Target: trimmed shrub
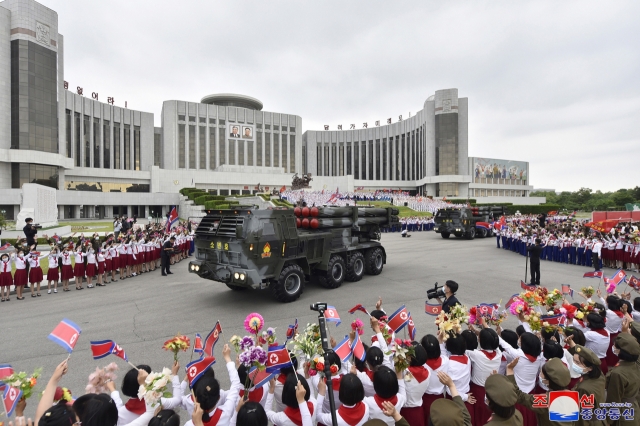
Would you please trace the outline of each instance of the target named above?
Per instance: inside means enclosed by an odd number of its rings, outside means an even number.
[[[455,204],[465,204],[468,202],[473,205],[474,204],[476,203],[476,199],[448,199],[444,201],[446,201]]]
[[[183,188],[179,190],[179,193],[186,196],[190,191],[195,190],[197,189],[195,188]]]
[[[198,197],[194,199],[195,204],[198,205],[205,205],[205,202],[213,200],[214,199],[213,197],[215,196],[207,195],[201,195],[203,196],[198,196]]]
[[[540,214],[547,213],[550,211],[557,211],[561,210],[560,205],[554,204],[545,204],[541,205],[515,205],[507,206],[507,212],[511,215],[518,211],[522,214]]]

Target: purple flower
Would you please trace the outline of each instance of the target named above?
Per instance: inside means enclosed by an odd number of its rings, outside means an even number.
[[[252,352],[251,356],[252,360],[261,364],[265,364],[267,360],[267,354],[262,347],[257,346],[252,348]]]
[[[251,351],[243,351],[243,352],[239,354],[239,361],[246,367],[250,367],[252,363],[251,355]]]
[[[254,346],[254,342],[252,338],[247,336],[244,336],[241,341],[240,343],[240,347],[242,350],[249,349]]]
[[[267,329],[267,333],[269,336],[273,336],[275,333],[275,329],[270,327]]]

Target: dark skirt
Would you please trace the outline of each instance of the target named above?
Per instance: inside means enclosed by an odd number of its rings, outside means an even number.
[[[42,282],[43,278],[43,274],[42,270],[40,266],[36,267],[34,267],[30,268],[29,275],[29,282],[32,284]]]
[[[429,424],[430,408],[433,402],[444,397],[442,394],[431,394],[425,393],[422,398],[423,404],[422,404],[424,420],[424,424],[427,425]]]
[[[616,249],[615,252],[615,260],[620,262],[624,261],[624,249]]]
[[[470,385],[470,391],[473,395],[477,402],[471,406],[474,414],[472,416],[472,425],[484,426],[488,421],[492,414],[488,407],[484,402],[486,392],[484,387],[471,382]]]
[[[86,265],[86,276],[89,277],[94,277],[96,274],[96,268],[95,264],[91,263]]]
[[[13,285],[13,277],[11,272],[3,272],[1,273],[0,274],[0,287],[10,286]]]
[[[602,372],[606,377],[606,375],[608,372],[608,368],[607,361],[606,357],[600,359],[601,361],[600,367],[602,371]]]
[[[98,275],[101,275],[105,273],[106,265],[106,261],[103,261],[98,263]]]
[[[56,283],[59,279],[59,270],[56,266],[55,268],[49,268],[47,274],[47,281],[56,281]]]
[[[27,274],[26,269],[16,269],[14,276],[14,285],[17,286],[23,286],[27,285]]]
[[[85,269],[85,267],[83,263],[81,262],[79,262],[75,264],[74,269],[74,276],[76,277],[80,277],[80,278],[84,277]]]
[[[425,420],[425,416],[422,405],[419,407],[403,407],[400,411],[401,416],[405,418],[410,426],[426,426]]]
[[[105,272],[111,272],[113,269],[113,260],[111,259],[106,259],[105,262]]]
[[[522,415],[523,419],[523,426],[537,426],[538,424],[537,418],[534,412],[529,409],[523,405],[516,404],[516,409],[520,411]],[[532,391],[528,394],[532,395],[536,394],[538,389],[537,384]]]
[[[61,280],[65,281],[69,280],[74,277],[74,273],[73,269],[71,265],[62,265]]]

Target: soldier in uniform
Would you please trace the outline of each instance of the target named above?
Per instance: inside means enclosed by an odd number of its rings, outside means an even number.
[[[488,377],[485,382],[485,393],[486,395],[485,402],[493,413],[486,424],[487,425],[523,426],[523,419],[522,415],[515,407],[518,398],[514,387],[505,376],[498,374],[493,374]],[[477,403],[483,403],[479,400]]]
[[[456,388],[454,383],[450,376],[443,372],[438,372],[437,375],[441,383],[448,387],[452,400],[441,398],[434,401],[430,408],[429,415],[429,424],[435,426],[471,426],[472,424],[470,415]]]
[[[570,352],[574,354],[573,359],[572,369],[581,374],[580,382],[572,389],[579,392],[580,398],[585,394],[587,397],[594,396],[593,403],[594,408],[599,408],[601,403],[605,402],[605,388],[606,380],[600,368],[600,360],[596,354],[592,350],[581,345],[572,344],[572,340],[569,344],[572,346]],[[594,415],[591,420],[586,420],[581,416],[579,421],[575,422],[575,426],[605,426],[604,421],[596,419]]]
[[[624,403],[631,404],[631,408],[635,415],[633,419],[626,420],[622,416],[617,420],[612,420],[609,424],[614,426],[625,425],[640,425],[640,418],[637,414],[639,410],[636,396],[640,387],[640,369],[637,363],[640,353],[640,345],[636,339],[630,334],[626,333],[620,333],[616,339],[614,345],[614,351],[621,361],[608,372],[606,383],[607,394],[606,399],[606,403]],[[621,406],[620,410],[621,414],[625,410]]]

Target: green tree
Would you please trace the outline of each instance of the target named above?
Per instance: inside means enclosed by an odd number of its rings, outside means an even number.
[[[612,197],[611,197],[616,206],[623,206],[628,203],[633,203],[635,202],[635,198],[632,192],[630,192],[625,189],[621,189],[613,194]]]

